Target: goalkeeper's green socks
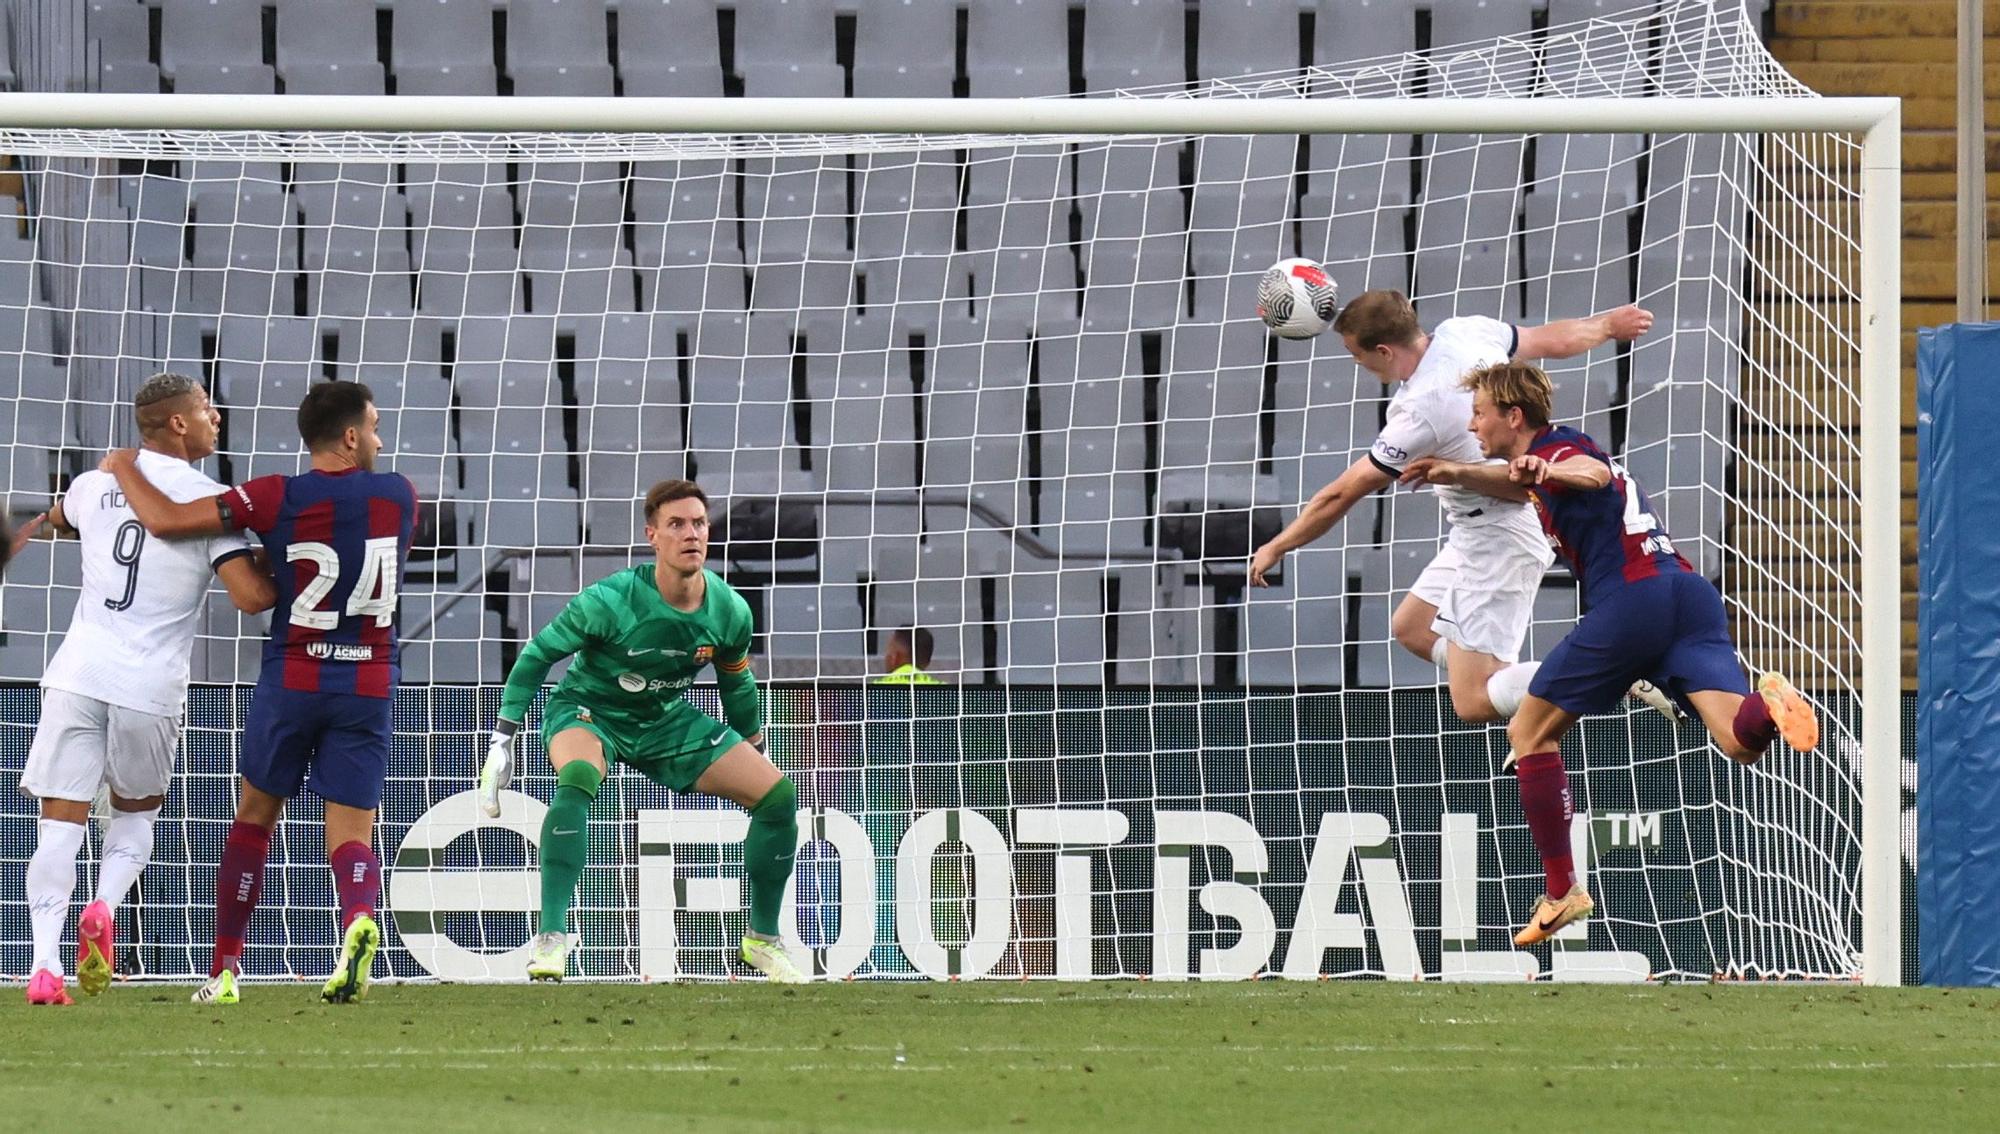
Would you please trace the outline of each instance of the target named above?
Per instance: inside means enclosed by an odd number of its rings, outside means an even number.
[[[752,932],[770,939],[776,939],[783,893],[792,874],[798,838],[796,790],[789,777],[781,777],[777,783],[749,812],[751,822],[744,846],[745,866],[750,888],[749,924]]]
[[[603,774],[587,760],[573,760],[558,770],[558,787],[542,823],[539,853],[542,903],[539,932],[566,933],[567,914],[587,858],[588,841],[587,830],[588,810],[602,783]]]

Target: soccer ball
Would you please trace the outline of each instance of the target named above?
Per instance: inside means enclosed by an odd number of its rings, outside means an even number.
[[[1288,339],[1306,339],[1317,335],[1333,322],[1338,310],[1338,287],[1318,262],[1303,258],[1288,258],[1273,265],[1263,274],[1258,287],[1258,317],[1279,336]]]

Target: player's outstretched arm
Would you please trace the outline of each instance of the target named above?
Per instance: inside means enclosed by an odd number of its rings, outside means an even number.
[[[39,513],[25,521],[13,532],[9,554],[17,554],[48,525],[51,537],[57,536],[67,529],[61,520],[60,504],[56,504],[47,512]]]
[[[499,713],[490,736],[488,750],[478,778],[478,801],[484,815],[498,818],[500,811],[499,793],[512,784],[516,758],[514,740],[539,689],[552,666],[587,646],[599,637],[596,614],[599,601],[589,590],[572,601],[533,637],[517,657],[505,683]]]
[[[1586,455],[1569,456],[1552,463],[1530,453],[1517,458],[1507,469],[1515,484],[1548,484],[1579,491],[1594,491],[1607,487],[1611,478],[1610,467],[1602,460]]]
[[[1522,484],[1512,478],[1512,466],[1508,463],[1470,463],[1427,458],[1410,463],[1400,479],[1400,483],[1413,486],[1423,484],[1458,486],[1496,499],[1526,501],[1530,494]]]
[[[1629,341],[1640,337],[1650,329],[1654,317],[1650,312],[1635,305],[1627,305],[1584,318],[1560,320],[1536,327],[1519,327],[1514,359],[1521,360],[1546,358],[1563,359],[1583,354],[1608,341]]]
[[[1368,456],[1355,462],[1337,478],[1317,492],[1289,525],[1255,552],[1249,571],[1250,582],[1256,586],[1268,586],[1265,577],[1289,551],[1309,544],[1323,536],[1361,500],[1391,483],[1393,479]]]
[[[228,530],[218,504],[219,497],[210,497],[184,503],[175,502],[149,481],[136,465],[137,450],[112,450],[100,463],[99,468],[114,476],[139,522],[156,538],[176,538],[221,534]]]
[[[46,512],[31,519],[13,531],[5,531],[7,524],[5,515],[0,513],[0,573],[4,573],[6,567],[19,552],[24,549],[46,518]]]

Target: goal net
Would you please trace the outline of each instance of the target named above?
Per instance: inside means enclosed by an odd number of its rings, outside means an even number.
[[[1864,729],[1894,722],[1891,682],[1862,695],[1863,562],[1897,554],[1862,539],[1864,298],[1886,311],[1893,352],[1893,255],[1864,241],[1861,128],[1758,124],[1742,112],[1814,99],[1775,64],[1741,16],[1697,2],[1538,29],[1533,35],[1186,86],[1106,93],[1064,107],[1346,113],[1344,133],[972,129],[935,103],[935,125],[888,133],[0,128],[22,182],[20,223],[0,227],[0,402],[12,513],[42,510],[107,445],[133,444],[129,400],[161,368],[201,376],[225,416],[219,452],[208,467],[224,483],[304,468],[292,413],[310,383],[368,383],[382,412],[383,464],[414,479],[426,504],[417,547],[399,586],[403,679],[379,846],[387,863],[385,975],[399,978],[518,979],[537,906],[534,841],[554,782],[538,739],[524,740],[519,792],[486,822],[471,803],[500,683],[521,644],[583,585],[649,557],[636,504],[655,480],[694,476],[712,496],[713,566],[751,601],[772,751],[804,807],[786,934],[803,967],[848,977],[1856,978],[1863,973]],[[1747,670],[1782,669],[1822,711],[1822,749],[1726,762],[1699,729],[1634,709],[1586,721],[1569,744],[1576,845],[1599,914],[1536,950],[1508,943],[1542,883],[1498,730],[1460,722],[1435,667],[1402,651],[1389,616],[1443,533],[1431,492],[1399,489],[1367,501],[1284,567],[1275,586],[1246,586],[1249,553],[1368,447],[1389,392],[1354,366],[1337,338],[1270,338],[1254,317],[1257,277],[1273,260],[1320,259],[1346,296],[1379,287],[1406,291],[1425,322],[1482,314],[1529,326],[1632,302],[1648,307],[1654,329],[1631,344],[1552,364],[1558,417],[1586,429],[1651,493],[1677,545],[1724,593]],[[571,927],[579,976],[727,979],[745,918],[739,810],[615,773],[594,805],[590,860]],[[234,753],[257,672],[262,621],[210,602],[196,650],[180,770],[160,826],[155,859],[123,917],[124,967],[159,977],[206,972],[215,867],[232,810]],[[280,827],[247,962],[252,976],[327,971],[337,944],[316,805],[303,799]],[[0,745],[17,772],[37,718],[35,681],[77,599],[75,543],[39,544],[16,561],[5,589]],[[20,877],[34,840],[32,802],[0,803],[0,973],[29,963]],[[1570,100],[1699,100],[1732,134],[1535,117]],[[1554,570],[1539,593],[1528,656],[1543,657],[1578,616],[1575,582]],[[890,634],[910,627],[939,686],[876,686]],[[1889,255],[1889,284],[1863,296],[1869,255]],[[1379,122],[1422,112],[1424,133],[1379,133]]]

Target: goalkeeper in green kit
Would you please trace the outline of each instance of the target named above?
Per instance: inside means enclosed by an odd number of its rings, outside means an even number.
[[[799,983],[806,979],[779,944],[778,921],[782,896],[792,873],[798,833],[795,788],[762,752],[762,702],[748,664],[753,622],[745,600],[705,564],[708,547],[707,499],[696,483],[675,479],[656,484],[645,497],[645,533],[656,562],[623,570],[584,589],[523,649],[509,675],[479,782],[479,805],[490,818],[500,814],[500,794],[514,775],[514,738],[550,668],[565,657],[577,657],[543,709],[542,732],[559,784],[542,823],[540,846],[541,914],[527,970],[531,980],[561,981],[568,954],[567,915],[587,854],[587,813],[613,760],[666,787],[729,799],[748,810],[751,824],[743,846],[750,893],[749,931],[741,942],[740,959],[777,983]],[[710,663],[716,668],[726,725],[695,709],[682,695]]]

